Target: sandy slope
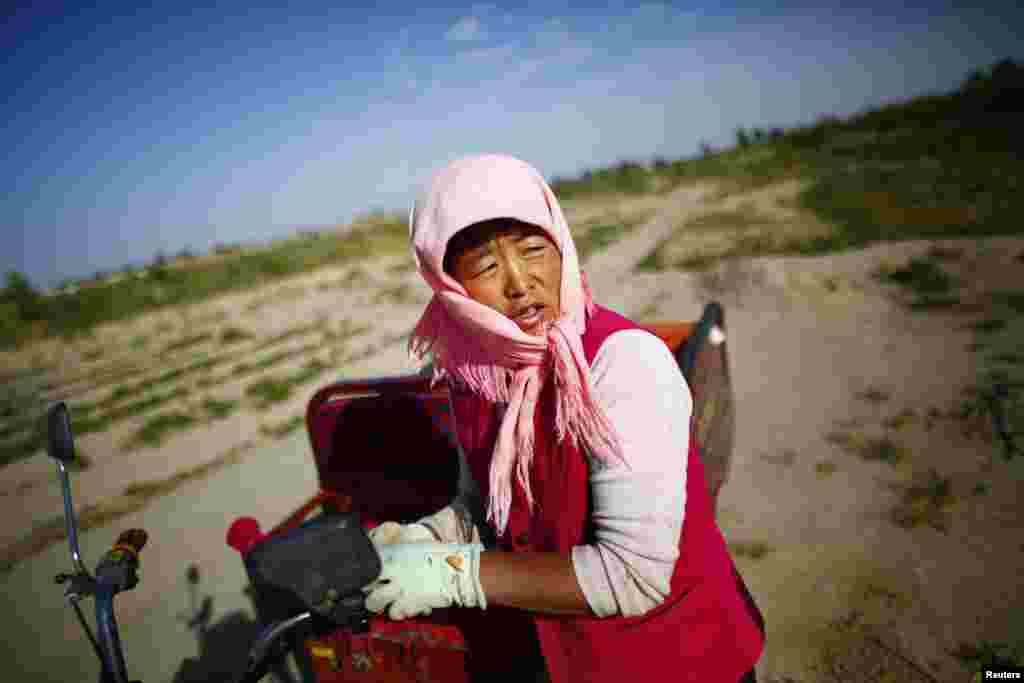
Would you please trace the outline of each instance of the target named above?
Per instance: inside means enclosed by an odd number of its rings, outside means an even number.
[[[810,258],[752,258],[727,260],[705,273],[633,273],[631,267],[690,218],[739,204],[736,197],[720,197],[711,184],[681,188],[658,200],[658,214],[614,246],[585,264],[598,302],[642,319],[695,319],[710,298],[724,303],[738,412],[735,462],[720,505],[722,531],[736,548],[737,561],[769,623],[768,648],[758,670],[764,680],[956,680],[964,675],[948,651],[959,643],[1007,639],[1012,613],[1023,605],[1017,593],[1024,556],[1021,478],[1013,479],[1002,463],[991,464],[991,434],[948,416],[977,377],[976,356],[966,349],[974,338],[962,325],[978,317],[969,308],[947,313],[911,314],[901,306],[893,290],[877,283],[870,274],[884,260],[899,265],[933,246],[925,241],[881,245],[848,253]],[[322,315],[331,326],[345,318],[373,329],[353,338],[337,358],[385,353],[397,372],[406,370],[399,345],[425,303],[427,290],[413,272],[393,272],[391,262],[361,268],[348,289],[317,289],[317,285],[353,275],[353,268],[330,269],[271,287],[278,299],[249,312],[245,307],[268,291],[232,295],[194,308],[186,315],[154,314],[127,326],[105,326],[97,342],[122,348],[132,336],[165,321],[165,335],[236,323],[265,336]],[[110,500],[135,481],[159,479],[212,460],[243,440],[260,440],[259,425],[300,414],[324,376],[266,414],[247,410],[228,419],[192,430],[159,447],[124,455],[115,447],[139,421],[81,438],[81,448],[95,463],[76,480],[79,506]],[[0,477],[0,546],[9,548],[30,527],[60,514],[60,494],[45,458],[39,457],[7,467]],[[950,479],[958,502],[945,512],[946,532],[925,526],[905,530],[889,520],[900,499],[899,486],[921,481],[930,468]],[[1024,250],[1024,240],[1003,239],[970,244],[957,265],[977,287],[1003,287],[1024,281],[1024,264],[1013,258]],[[839,429],[869,437],[887,434],[908,451],[899,466],[858,458],[827,437]],[[51,345],[31,350],[60,361],[63,373],[78,372],[82,364],[76,352]],[[787,219],[778,201],[796,189],[789,187],[743,199]],[[908,408],[918,415],[899,428],[882,424]],[[570,221],[601,214],[601,208],[572,207]],[[888,398],[873,402],[857,397],[867,389],[882,390]],[[992,481],[989,495],[971,495],[975,483]],[[216,395],[241,395],[240,386],[225,385]],[[27,364],[26,356],[7,356],[5,366]],[[237,468],[260,468],[257,462],[246,460]],[[393,295],[383,303],[379,294],[390,287]],[[88,381],[74,390],[89,392]]]

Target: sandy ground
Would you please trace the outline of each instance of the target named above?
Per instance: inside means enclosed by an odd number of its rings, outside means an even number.
[[[947,313],[909,313],[892,287],[879,284],[870,274],[882,262],[900,266],[936,244],[910,241],[815,258],[763,257],[725,260],[707,272],[634,273],[631,267],[691,218],[751,202],[784,220],[790,185],[743,198],[724,197],[709,184],[681,188],[664,197],[614,205],[619,215],[656,209],[654,217],[585,265],[598,302],[642,320],[695,320],[711,298],[724,304],[738,416],[735,459],[719,505],[721,526],[768,623],[768,646],[758,669],[760,681],[956,681],[967,677],[950,652],[961,643],[1007,640],[1020,607],[1024,480],[992,457],[991,430],[950,416],[977,377],[977,356],[967,349],[975,335],[963,326],[980,315],[968,305]],[[241,325],[261,338],[319,319],[332,330],[368,328],[337,347],[326,343],[317,355],[341,365],[265,413],[248,408],[225,420],[198,427],[155,448],[123,453],[116,446],[142,422],[136,418],[78,441],[93,465],[75,477],[78,507],[123,500],[126,487],[211,462],[245,440],[254,444],[237,463],[188,484],[83,539],[96,549],[131,523],[157,530],[143,587],[126,599],[121,623],[135,632],[128,644],[145,680],[169,680],[194,641],[173,614],[183,608],[182,568],[189,560],[213,568],[202,588],[231,609],[244,609],[241,568],[223,545],[223,533],[233,517],[259,510],[265,525],[276,521],[312,492],[315,480],[304,433],[274,443],[259,427],[301,414],[314,390],[333,377],[405,372],[403,342],[429,293],[416,275],[395,259],[371,266],[330,269],[180,311],[153,314],[127,324],[104,326],[93,341],[74,350],[44,343],[28,353],[57,364],[66,382],[46,398],[96,396],[95,382],[72,377],[105,365],[135,336],[158,329],[167,340],[202,329]],[[67,566],[66,549],[54,545],[5,573],[5,603],[29,628],[6,643],[30,680],[43,680],[42,672],[64,672],[47,680],[77,680],[69,672],[93,671],[88,646],[48,577]],[[0,546],[9,556],[31,529],[59,517],[62,506],[50,463],[41,455],[5,468],[0,476]],[[957,264],[975,288],[1008,287],[1024,280],[1024,240],[1002,239],[956,244],[966,251]],[[930,469],[951,480],[953,500],[933,516],[938,527],[903,528],[890,520],[906,486],[924,481]],[[864,439],[886,435],[906,451],[897,464],[859,458],[834,436],[839,431]],[[67,656],[38,655],[19,644],[52,632],[64,633]],[[567,206],[570,221],[598,219],[609,207]],[[0,370],[29,366],[31,355],[9,355],[0,360]],[[100,345],[112,350],[104,358],[85,363],[81,353]],[[209,394],[241,397],[241,385],[225,384]],[[312,338],[293,337],[268,351],[300,347]],[[971,493],[982,481],[992,483],[987,496]],[[325,288],[346,279],[348,287]]]

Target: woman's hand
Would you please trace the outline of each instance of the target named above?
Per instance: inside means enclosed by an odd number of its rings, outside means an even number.
[[[394,620],[429,615],[433,609],[456,606],[486,608],[487,604],[479,577],[480,558],[484,546],[477,544],[401,543],[378,545],[383,567],[377,580],[363,589],[367,596],[365,604],[369,611],[379,613],[387,609],[389,617]]]

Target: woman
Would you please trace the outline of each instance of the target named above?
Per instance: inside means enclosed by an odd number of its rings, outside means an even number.
[[[457,160],[438,172],[410,217],[411,242],[419,270],[435,293],[414,333],[410,349],[421,357],[432,354],[436,377],[448,380],[459,442],[488,505],[487,520],[477,525],[458,503],[410,526],[386,522],[371,533],[384,562],[381,577],[367,589],[367,608],[399,620],[451,605],[486,610],[487,639],[498,646],[484,658],[498,671],[530,646],[514,622],[530,617],[551,681],[622,681],[628,676],[655,680],[664,670],[674,680],[730,683],[753,680],[753,667],[763,648],[763,621],[736,573],[712,514],[702,464],[690,438],[691,394],[671,354],[662,341],[616,313],[594,304],[579,267],[576,251],[559,204],[540,174],[525,162],[503,155],[480,155]],[[484,523],[497,535],[497,547],[485,549],[480,540]]]

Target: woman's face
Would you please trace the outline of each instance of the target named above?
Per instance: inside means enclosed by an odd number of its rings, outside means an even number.
[[[543,323],[556,321],[560,312],[561,255],[556,245],[543,230],[535,226],[509,220],[489,221],[484,232],[471,242],[470,246],[455,253],[452,260],[451,274],[464,287],[471,298],[495,310],[516,322],[526,334],[543,334]]]

